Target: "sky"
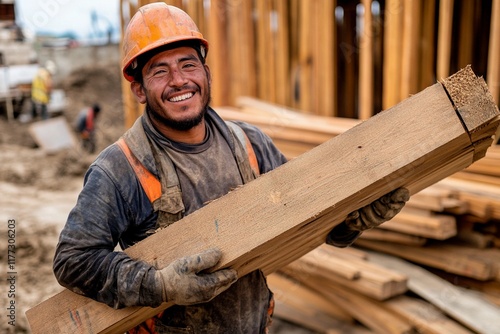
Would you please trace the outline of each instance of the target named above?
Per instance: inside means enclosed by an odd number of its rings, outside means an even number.
[[[83,43],[92,43],[104,38],[108,30],[112,31],[113,41],[119,41],[120,17],[119,6],[120,0],[15,0],[16,19],[16,23],[24,29],[30,34],[52,34],[59,35],[67,33],[75,35],[77,39]],[[95,26],[92,19],[93,13],[96,20]]]

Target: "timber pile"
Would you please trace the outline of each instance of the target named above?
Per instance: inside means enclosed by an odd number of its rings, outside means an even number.
[[[443,83],[438,83],[383,112],[351,128],[272,171],[216,200],[165,229],[158,232],[124,251],[130,256],[163,267],[180,257],[214,247],[220,248],[224,255],[218,267],[233,267],[242,275],[260,268],[266,275],[291,266],[291,274],[299,268],[318,264],[317,257],[304,256],[323,244],[328,232],[343,220],[346,215],[401,185],[406,187],[414,194],[463,169],[484,156],[492,141],[491,137],[500,122],[500,114],[487,91],[485,83],[468,68],[450,77]],[[66,290],[29,310],[27,314],[33,333],[119,333],[127,330],[172,305],[166,303],[157,308],[137,307],[115,310],[105,305]],[[348,289],[339,289],[336,284],[328,283],[328,288],[319,293],[338,304],[343,300],[350,307],[343,311],[344,315],[370,325],[381,333],[389,325],[391,332],[407,333],[412,327],[395,315],[388,322],[389,313],[376,319],[371,311],[356,312],[372,298],[368,311],[381,304],[376,298],[382,299],[405,290],[403,276],[363,263],[367,269],[352,276],[357,278]],[[327,279],[310,275],[308,281],[318,289]],[[307,274],[293,276],[298,280]],[[360,314],[364,319],[356,318],[354,313]],[[299,266],[293,267],[294,261],[299,261]],[[461,91],[468,92],[464,95],[456,94]],[[439,131],[440,136],[432,136]]]

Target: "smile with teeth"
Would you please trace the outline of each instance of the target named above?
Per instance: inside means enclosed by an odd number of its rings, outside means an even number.
[[[190,92],[191,93],[186,93],[169,99],[169,102],[177,102],[182,101],[188,99],[194,95],[194,93]]]

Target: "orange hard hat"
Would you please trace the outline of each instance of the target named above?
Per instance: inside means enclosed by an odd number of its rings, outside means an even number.
[[[192,19],[187,13],[180,9],[162,2],[158,2],[145,5],[139,8],[130,21],[125,30],[123,41],[123,48],[122,71],[125,78],[131,82],[134,80],[130,70],[137,68],[137,57],[149,51],[162,46],[176,42],[182,41],[195,40],[199,41],[204,50],[204,56],[208,50],[208,44]]]

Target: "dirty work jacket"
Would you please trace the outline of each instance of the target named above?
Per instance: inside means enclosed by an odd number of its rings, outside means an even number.
[[[137,305],[156,307],[162,302],[154,277],[155,269],[147,263],[130,259],[125,253],[113,251],[118,243],[124,249],[145,238],[148,232],[155,227],[157,215],[153,210],[150,200],[144,192],[132,169],[118,146],[113,144],[102,152],[90,167],[84,179],[84,186],[75,208],[71,211],[65,226],[61,233],[54,260],[54,272],[61,285],[115,308]],[[189,326],[189,318],[201,313],[218,323],[205,322],[206,328],[195,330],[191,332],[248,333],[258,333],[262,328],[266,315],[269,293],[265,279],[260,271],[256,271],[241,278],[226,291],[208,303],[190,307],[174,306],[166,310],[162,318],[165,324],[169,322],[173,326]],[[278,151],[269,138],[253,126],[239,122],[238,125],[244,130],[251,142],[259,163],[260,174],[265,173],[286,162],[284,156]],[[229,130],[225,124],[214,111],[210,110],[207,115],[207,123],[231,145]],[[142,161],[145,166],[158,177],[153,158]],[[143,120],[148,137],[153,138],[159,134]],[[180,177],[183,194],[197,189],[183,183]],[[200,207],[186,202],[187,214]],[[347,238],[341,242],[349,243],[353,238]],[[228,191],[238,184],[228,186]],[[213,326],[223,326],[215,330]],[[161,326],[156,326],[159,333]]]
[[[155,269],[147,263],[130,259],[125,253],[113,251],[118,242],[124,249],[145,238],[147,232],[155,228],[157,214],[153,212],[152,206],[124,155],[117,145],[113,144],[102,152],[90,167],[84,179],[84,186],[75,207],[70,213],[66,224],[61,233],[54,260],[54,272],[60,283],[65,287],[116,308],[135,305],[156,307],[162,302],[159,288],[154,278]],[[226,291],[208,303],[191,306],[174,306],[166,310],[161,319],[170,326],[186,327],[190,326],[197,332],[244,333],[258,333],[265,324],[270,294],[264,277],[260,271],[256,271],[241,278]],[[276,148],[268,137],[251,125],[238,123],[250,139],[259,163],[260,172],[265,173],[286,162],[285,158]],[[207,115],[207,123],[213,133],[226,142],[234,153],[234,149],[227,126],[214,111],[210,110]],[[158,133],[143,120],[145,131],[150,140],[157,140]],[[153,157],[142,162],[151,172],[157,173]],[[183,178],[179,177],[184,194],[197,190],[188,184],[183,184]],[[186,215],[199,208],[186,202]],[[209,169],[214,173],[230,173],[232,172],[224,168]],[[200,315],[204,329],[190,320]],[[226,193],[243,182],[239,179],[238,184],[227,184]],[[226,166],[236,166],[235,163],[225,163]]]

